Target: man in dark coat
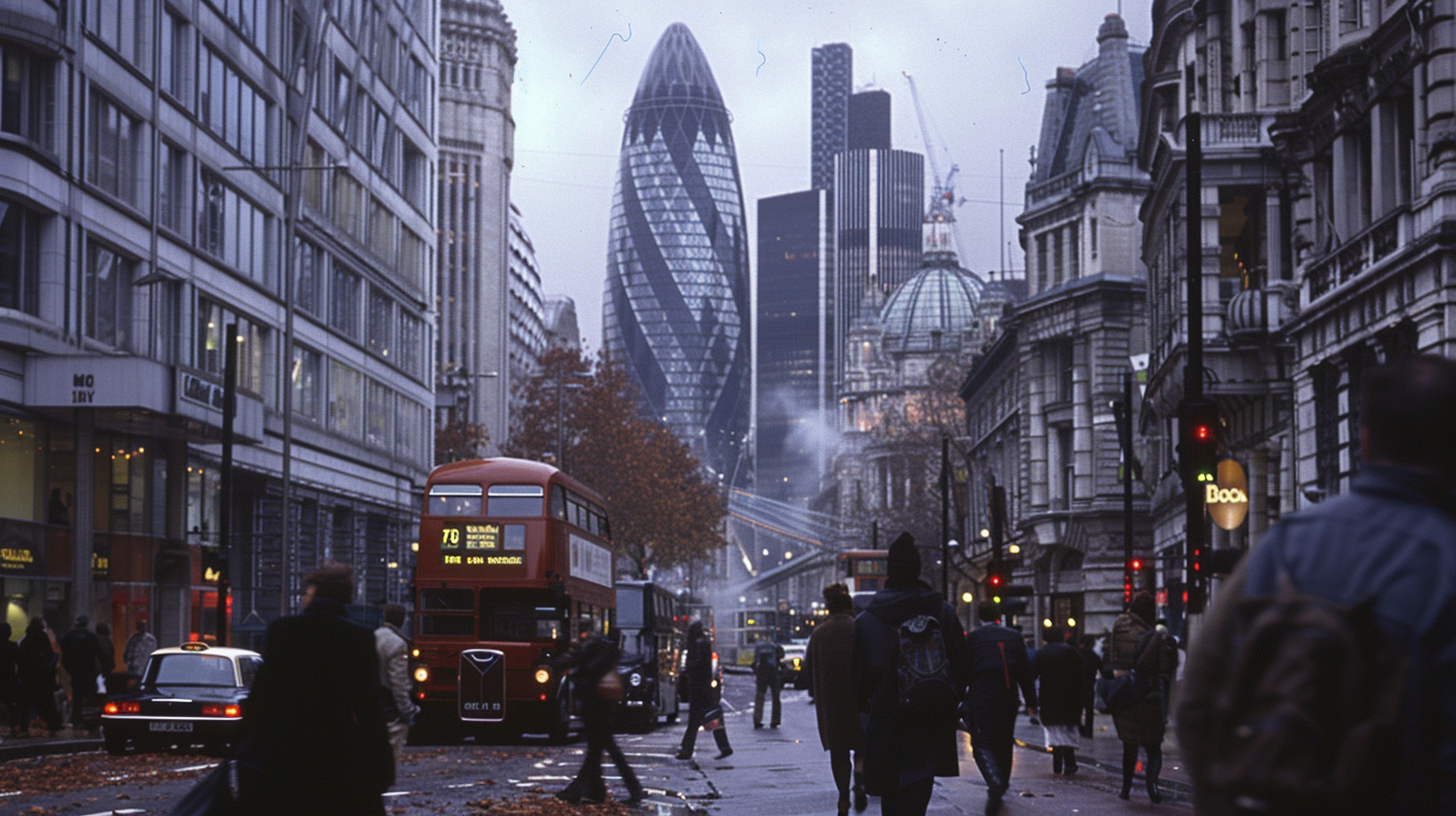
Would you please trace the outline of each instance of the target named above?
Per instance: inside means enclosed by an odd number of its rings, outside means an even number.
[[[1075,774],[1078,768],[1074,751],[1081,745],[1078,731],[1084,702],[1085,663],[1078,651],[1066,642],[1064,630],[1056,626],[1045,629],[1046,643],[1037,652],[1033,662],[1033,672],[1038,681],[1038,715],[1046,736],[1046,745],[1052,752],[1054,773]]]
[[[761,640],[755,647],[753,667],[755,678],[756,692],[754,710],[754,729],[763,728],[763,713],[765,694],[771,692],[772,696],[771,727],[778,728],[781,721],[782,663],[785,653],[782,646],[769,640]]]
[[[71,724],[77,727],[92,727],[96,724],[88,720],[88,704],[93,703],[98,693],[97,679],[103,668],[103,652],[99,638],[88,628],[89,618],[83,614],[76,618],[74,627],[60,638],[61,664],[70,677],[71,691]]]
[[[1130,707],[1112,713],[1118,739],[1123,742],[1121,799],[1129,799],[1140,747],[1146,755],[1145,778],[1150,802],[1159,803],[1163,799],[1158,785],[1162,764],[1161,744],[1166,736],[1162,688],[1167,687],[1177,664],[1177,650],[1170,636],[1154,631],[1155,602],[1149,592],[1141,591],[1133,597],[1128,611],[1114,621],[1105,664],[1117,677],[1134,670],[1153,684],[1149,693]]]
[[[56,706],[55,693],[58,687],[56,680],[57,655],[43,619],[35,616],[27,625],[26,634],[19,645],[19,672],[22,705],[25,711],[25,722],[22,733],[27,729],[32,712],[40,716],[52,734],[61,728],[61,718]]]
[[[691,759],[694,750],[697,732],[704,723],[706,714],[719,705],[719,690],[713,686],[712,643],[705,631],[701,621],[693,621],[688,630],[687,661],[686,670],[688,678],[689,698],[689,713],[687,726],[677,758],[681,760]],[[733,754],[724,725],[720,724],[713,732],[720,753],[717,759],[724,759]]]
[[[1082,737],[1090,738],[1094,736],[1095,693],[1096,681],[1102,670],[1103,661],[1094,648],[1095,638],[1089,635],[1081,638],[1078,653],[1082,658],[1084,667],[1083,690],[1083,698],[1084,716],[1080,731]]]
[[[1204,680],[1209,667],[1230,659],[1230,638],[1240,630],[1240,604],[1247,598],[1278,595],[1286,577],[1302,593],[1348,607],[1373,598],[1373,616],[1389,631],[1411,637],[1413,688],[1428,689],[1429,698],[1404,710],[1399,739],[1384,747],[1396,755],[1396,773],[1383,790],[1383,813],[1456,813],[1456,696],[1456,653],[1451,613],[1456,603],[1456,437],[1450,420],[1456,415],[1456,362],[1424,354],[1367,370],[1361,385],[1361,464],[1346,493],[1279,521],[1220,587],[1204,626],[1193,635],[1176,717],[1180,730],[1180,749],[1191,773],[1198,810],[1210,814],[1233,812],[1233,803],[1211,799],[1206,775],[1219,747],[1200,743],[1215,701],[1226,690]]]
[[[598,803],[606,800],[606,786],[602,771],[602,753],[606,752],[611,757],[629,793],[625,805],[636,806],[644,797],[644,790],[622,751],[615,742],[612,730],[613,715],[620,700],[603,697],[601,686],[603,679],[616,670],[619,651],[615,643],[602,637],[591,637],[577,648],[568,651],[556,666],[560,671],[570,673],[577,699],[581,701],[587,747],[581,768],[577,776],[557,797],[572,804],[584,801]]]
[[[864,737],[853,684],[853,650],[855,626],[851,597],[846,584],[835,583],[823,590],[828,617],[814,627],[808,643],[802,671],[807,674],[822,747],[830,753],[831,770],[839,795],[838,816],[845,816],[849,808],[851,789],[851,770],[858,763],[853,787],[854,807],[859,812],[867,808],[867,800],[862,779],[862,756]],[[852,763],[851,752],[861,756],[861,762]]]
[[[25,728],[26,707],[21,703],[19,678],[19,646],[11,638],[13,630],[9,623],[0,621],[0,703],[6,708],[12,736],[18,735]]]
[[[239,809],[246,814],[385,814],[382,795],[394,782],[394,763],[381,701],[383,695],[373,632],[346,619],[344,606],[353,599],[354,579],[352,567],[328,561],[304,578],[303,613],[275,620],[267,629],[262,663],[243,708]]]
[[[880,796],[884,816],[918,816],[925,813],[933,790],[934,776],[958,776],[958,760],[955,712],[953,706],[941,720],[910,720],[902,715],[899,670],[901,625],[921,615],[934,620],[941,634],[956,696],[962,695],[969,675],[969,657],[965,648],[964,631],[953,609],[936,591],[920,579],[921,559],[911,536],[903,533],[888,549],[886,582],[855,621],[854,678],[860,711],[865,714],[865,781],[868,794]]]
[[[1001,611],[998,603],[983,600],[978,605],[978,617],[982,623],[965,638],[971,657],[971,680],[967,703],[964,708],[972,740],[973,756],[988,787],[987,814],[997,813],[1009,785],[1012,763],[1015,723],[1020,705],[1018,694],[1019,689],[1031,716],[1036,716],[1037,696],[1030,662],[1021,631],[1000,625]]]

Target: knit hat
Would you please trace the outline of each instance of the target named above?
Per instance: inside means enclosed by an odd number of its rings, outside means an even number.
[[[905,582],[917,580],[920,576],[922,565],[920,554],[914,543],[914,537],[907,533],[903,533],[889,546],[887,561],[887,582]]]

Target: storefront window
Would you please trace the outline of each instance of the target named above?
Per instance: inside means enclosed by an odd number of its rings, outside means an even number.
[[[8,418],[0,422],[0,473],[11,474],[4,489],[0,491],[0,517],[37,521],[36,481],[33,477],[40,442],[33,422],[16,418]]]
[[[214,465],[195,460],[188,467],[186,526],[188,542],[192,544],[214,544],[218,523],[218,512],[220,492],[220,472]]]

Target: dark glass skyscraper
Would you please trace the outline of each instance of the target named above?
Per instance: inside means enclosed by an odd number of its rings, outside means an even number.
[[[849,108],[852,89],[852,48],[846,43],[831,43],[812,49],[811,152],[811,186],[816,189],[831,189],[834,182],[834,156],[848,148]]]
[[[847,150],[867,149],[891,149],[892,118],[891,113],[891,95],[885,90],[872,90],[855,93],[849,98],[848,117]]]
[[[650,410],[725,479],[748,476],[748,467],[739,467],[738,456],[748,424],[750,359],[749,264],[742,191],[728,113],[701,48],[685,25],[676,22],[665,31],[648,60],[626,118],[613,206],[604,308],[604,339],[608,352],[626,363]]]
[[[821,470],[830,443],[826,433],[834,414],[828,410],[833,398],[831,375],[837,354],[832,324],[833,265],[830,233],[831,195],[828,190],[817,189],[758,199],[758,345],[756,435],[756,493],[779,500],[807,499],[818,493]]]

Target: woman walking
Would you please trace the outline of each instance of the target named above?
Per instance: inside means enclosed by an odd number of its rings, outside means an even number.
[[[602,753],[606,753],[614,763],[630,796],[623,803],[630,807],[641,802],[645,794],[640,782],[614,738],[612,730],[613,716],[621,697],[621,679],[615,674],[619,651],[615,642],[599,636],[590,638],[579,647],[568,652],[557,668],[570,672],[577,696],[581,701],[587,747],[581,768],[576,778],[555,796],[573,805],[581,802],[600,803],[606,800],[606,785],[602,770]]]
[[[61,726],[61,718],[56,706],[55,693],[58,688],[56,679],[57,654],[42,617],[31,618],[19,647],[18,663],[22,706],[26,711],[22,735],[28,730],[32,711],[39,715],[53,735]]]
[[[851,762],[851,751],[856,754],[863,749],[864,740],[852,678],[853,670],[854,621],[851,596],[845,584],[836,582],[823,590],[828,617],[814,628],[807,646],[805,670],[809,677],[809,688],[815,704],[818,729],[822,747],[830,753],[831,771],[839,793],[838,815],[846,816],[850,808],[851,778],[852,768],[860,761]],[[859,772],[855,772],[853,790],[855,811],[864,811],[867,806],[867,799]]]
[[[1066,642],[1065,631],[1060,626],[1045,629],[1046,643],[1037,653],[1034,662],[1034,671],[1039,683],[1039,717],[1044,731],[1047,748],[1052,752],[1054,773],[1072,775],[1078,770],[1075,753],[1080,746],[1079,726],[1084,696],[1084,660],[1075,648]]]
[[[1150,594],[1143,590],[1133,598],[1129,610],[1114,621],[1106,663],[1117,678],[1135,669],[1149,685],[1149,693],[1130,707],[1112,714],[1119,739],[1123,742],[1121,799],[1129,798],[1140,746],[1148,758],[1145,771],[1149,799],[1156,804],[1163,800],[1157,786],[1162,764],[1161,746],[1165,733],[1161,687],[1170,679],[1177,661],[1176,648],[1169,638],[1154,631],[1155,604]]]
[[[701,621],[694,621],[690,624],[688,635],[686,672],[688,677],[689,699],[689,713],[687,727],[676,759],[685,760],[692,758],[698,729],[704,724],[707,714],[719,705],[719,690],[714,687],[712,659],[713,648],[711,640],[705,632]],[[717,759],[725,759],[733,754],[720,713],[718,723],[713,731],[714,738],[720,751]]]

